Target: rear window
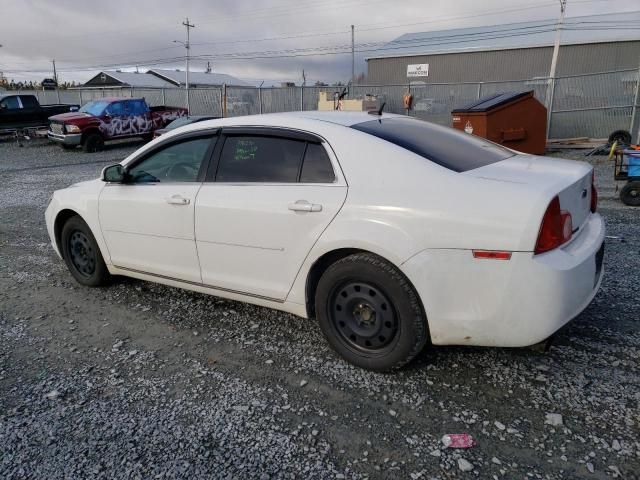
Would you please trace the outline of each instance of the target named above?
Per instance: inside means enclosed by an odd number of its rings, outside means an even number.
[[[412,118],[402,118],[394,117],[377,119],[353,125],[352,128],[372,135],[390,142],[419,155],[433,162],[456,172],[462,172],[482,167],[515,156],[513,152],[501,146],[480,137],[450,128]]]

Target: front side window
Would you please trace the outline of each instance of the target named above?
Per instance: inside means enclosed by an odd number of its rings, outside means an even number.
[[[5,98],[0,101],[0,107],[8,109],[18,109],[19,107],[18,98],[15,96],[11,96],[6,98]]]
[[[293,183],[297,182],[300,163],[305,150],[306,142],[297,140],[263,136],[239,136],[227,136],[220,158],[220,161],[215,181],[222,182],[250,182]]]
[[[128,170],[129,182],[140,183],[194,182],[198,181],[198,175],[213,137],[193,139],[170,145],[152,154]]]

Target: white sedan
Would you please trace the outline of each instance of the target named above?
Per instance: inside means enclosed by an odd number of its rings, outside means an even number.
[[[101,179],[83,182],[55,192],[46,211],[47,228],[54,247],[78,282],[91,287],[106,284],[112,275],[123,275],[278,309],[304,317],[316,318],[331,346],[349,362],[377,371],[399,368],[419,353],[425,344],[519,347],[542,342],[583,310],[591,302],[601,283],[605,229],[598,207],[592,167],[586,163],[521,154],[472,135],[400,115],[338,112],[301,112],[210,120],[180,128],[152,141],[118,164],[104,168]]]

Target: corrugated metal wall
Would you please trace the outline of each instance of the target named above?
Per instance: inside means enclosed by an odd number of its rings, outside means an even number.
[[[521,80],[548,76],[552,54],[552,47],[542,47],[496,51],[469,52],[433,55],[383,58],[368,60],[368,73],[367,84],[405,84],[411,81],[422,81],[426,83],[485,82],[491,81]],[[560,50],[557,72],[558,76],[634,68],[638,67],[640,59],[640,40],[623,42],[562,46]],[[406,75],[407,64],[429,63],[429,77],[408,79]]]

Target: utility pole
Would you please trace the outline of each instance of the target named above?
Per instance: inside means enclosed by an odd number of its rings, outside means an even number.
[[[300,111],[304,111],[304,92],[306,84],[306,76],[304,68],[302,71],[302,77],[301,94],[300,107]]]
[[[549,76],[550,83],[547,92],[547,99],[546,103],[548,111],[547,112],[547,139],[549,135],[551,118],[552,114],[556,72],[557,63],[561,39],[561,34],[565,16],[567,0],[560,0],[560,10],[561,8],[560,17],[556,29],[556,34]]]
[[[351,78],[352,84],[355,83],[355,58],[354,37],[354,25],[351,25],[351,64],[352,62],[351,68],[352,72]]]
[[[53,72],[54,80],[56,84],[56,88],[58,84],[58,79],[57,75],[55,59],[52,60],[53,68]]]
[[[181,24],[186,27],[186,33],[187,33],[185,46],[186,50],[186,83],[185,83],[187,103],[187,109],[189,110],[190,105],[189,92],[189,70],[190,48],[190,28],[195,28],[195,25],[190,23],[187,16],[186,21]],[[188,110],[188,114],[190,113]]]

